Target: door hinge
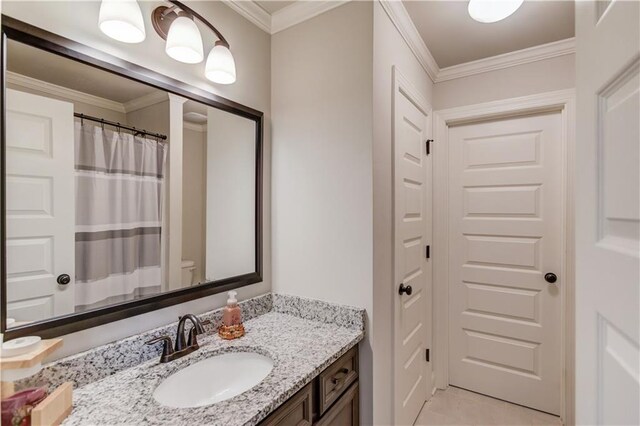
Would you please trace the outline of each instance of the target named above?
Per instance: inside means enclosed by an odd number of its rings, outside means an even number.
[[[430,349],[426,349],[426,361],[429,362],[430,362]]]
[[[426,142],[426,155],[430,155],[431,147],[431,143],[435,140],[431,139],[427,139]]]
[[[425,255],[427,259],[430,259],[430,245],[427,245],[425,251]]]

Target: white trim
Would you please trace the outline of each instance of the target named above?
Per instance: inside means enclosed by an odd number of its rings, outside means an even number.
[[[575,38],[570,38],[528,48],[473,61],[440,69],[437,75],[435,82],[440,82],[482,73],[497,70],[556,57],[575,53]]]
[[[298,1],[274,13],[271,17],[271,35],[278,32],[310,19],[321,14],[347,3],[350,0],[316,0],[314,1]]]
[[[163,91],[155,91],[146,95],[133,99],[129,101],[124,104],[124,109],[126,113],[129,113],[138,110],[169,100],[168,93]]]
[[[50,83],[10,71],[6,71],[6,77],[7,83],[37,91],[62,98],[67,100],[79,102],[114,111],[122,113],[126,112],[124,105],[121,103],[68,88]]]
[[[271,14],[264,10],[254,0],[221,0],[228,6],[264,31],[272,35],[276,33],[298,24],[349,2],[351,0],[326,0],[298,1]]]
[[[571,38],[502,54],[444,68],[439,67],[421,36],[402,2],[391,0],[379,0],[381,5],[405,41],[416,58],[434,83],[437,83],[454,79],[524,64],[575,53],[575,38]]]
[[[575,90],[571,89],[442,110],[434,112],[434,129],[435,133],[434,154],[434,193],[434,205],[439,206],[434,212],[434,331],[434,367],[437,387],[443,389],[449,384],[448,369],[448,264],[449,237],[448,230],[448,174],[449,170],[448,143],[449,127],[465,123],[516,116],[547,111],[559,111],[562,116],[562,137],[564,162],[563,179],[563,195],[566,202],[563,209],[564,227],[565,284],[562,288],[563,311],[562,342],[563,371],[562,386],[561,416],[565,424],[574,424],[575,336],[574,224],[572,219],[574,215],[573,201],[574,197],[575,117]]]
[[[407,44],[414,55],[434,83],[439,73],[439,68],[436,62],[419,33],[402,2],[390,0],[379,0],[381,5]]]
[[[253,1],[241,0],[222,0],[225,4],[267,33],[272,34],[271,30],[272,16]]]
[[[464,63],[444,68],[440,68],[419,33],[414,23],[402,2],[397,0],[378,0],[390,19],[401,35],[418,61],[434,83],[436,83],[501,69],[575,53],[575,38],[570,38]],[[299,0],[291,5],[279,10],[271,15],[252,0],[222,0],[232,9],[269,34],[274,34],[349,2],[351,0]]]

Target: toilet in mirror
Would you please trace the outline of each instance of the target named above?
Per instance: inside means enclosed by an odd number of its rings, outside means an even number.
[[[187,288],[222,283],[257,271],[256,239],[257,133],[255,121],[210,105],[13,40],[7,40],[6,57],[5,215],[6,229],[5,309],[7,329],[155,297]]]

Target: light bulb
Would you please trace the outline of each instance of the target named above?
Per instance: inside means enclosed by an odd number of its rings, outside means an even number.
[[[179,16],[172,23],[167,36],[165,51],[169,56],[178,61],[186,63],[193,64],[201,62],[204,58],[202,37],[195,22],[186,16]]]
[[[127,43],[141,43],[145,38],[145,31],[144,22],[141,10],[136,0],[102,0],[99,13],[99,27],[102,32],[108,36],[116,40]]]
[[[205,75],[207,79],[216,83],[223,84],[233,84],[236,80],[236,70],[234,58],[227,45],[223,41],[218,40],[208,56],[205,68]]]
[[[523,4],[524,0],[469,0],[468,12],[471,17],[475,20],[482,23],[493,23],[504,19],[512,14]]]

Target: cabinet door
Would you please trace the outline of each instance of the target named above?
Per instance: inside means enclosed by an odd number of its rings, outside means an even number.
[[[359,395],[358,382],[355,382],[336,403],[316,424],[318,426],[356,426],[360,424],[359,415]]]
[[[312,425],[312,383],[310,383],[279,407],[260,424],[260,426],[308,426]]]

